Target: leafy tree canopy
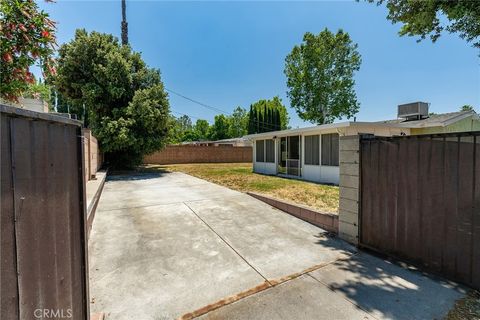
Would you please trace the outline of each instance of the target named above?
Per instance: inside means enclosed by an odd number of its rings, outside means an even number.
[[[171,114],[170,114],[168,118],[168,120],[167,124],[168,130],[167,143],[170,144],[176,144],[183,141],[184,131],[183,131],[177,118]]]
[[[117,109],[113,116],[103,116],[94,130],[95,135],[101,143],[102,150],[108,155],[108,159],[114,167],[132,167],[141,163],[144,155],[152,153],[162,148],[166,143],[166,138],[168,131],[167,125],[169,112],[168,99],[162,84],[158,84],[149,88],[137,90],[132,100],[125,109]]]
[[[320,124],[330,123],[341,117],[351,117],[359,111],[359,105],[354,88],[355,82],[353,77],[355,72],[360,69],[361,59],[360,53],[357,51],[358,45],[352,42],[348,33],[340,30],[335,34],[326,29],[316,35],[307,32],[303,38],[303,43],[294,47],[290,54],[286,57],[285,69],[284,71],[287,78],[288,94],[291,104],[301,119]]]
[[[192,130],[193,126],[192,127],[192,122],[191,118],[187,115],[183,115],[177,119],[178,124],[183,132],[184,131]]]
[[[453,1],[439,0],[424,0],[420,1],[404,0],[367,0],[379,4],[386,2],[386,6],[389,11],[387,18],[393,23],[402,22],[403,25],[398,33],[402,36],[420,36],[419,41],[428,37],[434,42],[438,39],[443,31],[453,33],[457,33],[468,42],[472,42],[474,47],[480,48],[480,6],[478,1],[474,0],[457,0]]]
[[[36,82],[28,85],[26,91],[23,93],[23,97],[26,98],[42,99],[47,102],[50,102],[51,96],[51,87],[39,81]]]
[[[175,119],[172,115],[170,119],[168,144],[176,144],[187,141],[203,141],[209,139],[210,130],[210,126],[207,120],[199,119],[197,120],[193,126],[191,120],[188,115],[184,115]]]
[[[229,116],[229,129],[228,134],[229,138],[234,138],[241,137],[247,134],[248,115],[246,110],[239,106],[234,109],[234,110],[231,116]]]
[[[460,109],[460,111],[474,111],[474,107],[470,105],[463,105]]]
[[[230,138],[229,133],[229,120],[225,115],[221,114],[220,115],[216,115],[214,119],[214,124],[210,127],[209,134],[209,138],[212,140],[220,140]]]
[[[81,106],[85,103],[89,116],[97,114],[112,116],[117,108],[124,108],[132,99],[136,90],[148,88],[160,83],[160,74],[158,70],[148,68],[141,58],[140,54],[132,51],[129,46],[120,46],[117,39],[113,35],[94,32],[88,34],[85,30],[81,29],[76,31],[74,40],[61,46],[59,51],[58,68],[58,75],[55,80],[55,84],[59,92],[68,98],[69,102],[73,105]],[[90,125],[87,118],[86,126]],[[93,116],[94,120],[98,118]]]
[[[29,85],[35,83],[34,75],[30,72],[29,67],[36,64],[42,68],[45,78],[56,73],[52,56],[55,49],[55,24],[44,11],[40,11],[35,1],[1,0],[0,5],[0,95],[1,98],[9,101],[18,101],[18,97],[26,93],[28,94]]]
[[[178,118],[171,117],[169,135],[169,143],[174,144],[187,141],[194,141],[217,140],[232,138],[241,137],[247,134],[248,115],[245,109],[237,106],[231,115],[220,114],[215,116],[214,124],[211,126],[207,120],[198,119],[193,126],[189,116],[185,115]]]
[[[85,106],[87,117],[84,121],[86,126],[90,127],[99,140],[102,148],[112,165],[130,167],[140,162],[144,154],[150,153],[163,147],[167,137],[169,104],[158,70],[148,68],[141,58],[140,54],[132,51],[129,46],[121,46],[116,38],[111,35],[94,32],[89,34],[84,30],[77,30],[74,40],[62,46],[59,51],[58,66],[58,75],[55,79],[56,86],[60,94],[66,99],[68,104],[76,107]]]
[[[289,120],[288,113],[286,107],[282,104],[281,100],[277,95],[273,99],[269,100],[262,99],[252,104],[250,107],[248,123],[248,132],[249,134],[273,131],[287,129]]]
[[[207,140],[208,138],[208,134],[210,125],[209,124],[207,120],[199,119],[198,119],[195,124],[194,126],[194,130],[196,137],[197,135],[197,140]]]

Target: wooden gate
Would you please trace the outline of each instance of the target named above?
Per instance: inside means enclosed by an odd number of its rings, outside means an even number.
[[[80,122],[43,113],[38,113],[0,105],[1,151],[1,309],[1,319],[89,319],[87,252],[85,221],[85,194],[82,163],[83,159],[81,128]]]
[[[361,165],[360,245],[390,255],[406,260],[452,279],[480,289],[480,132],[463,133],[384,138],[373,138],[363,137],[361,141],[360,157]]]

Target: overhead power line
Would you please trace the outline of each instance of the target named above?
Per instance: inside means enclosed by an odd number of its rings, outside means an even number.
[[[165,90],[178,96],[192,102],[209,109],[212,110],[229,115],[231,115],[231,113],[226,111],[209,105],[188,97],[182,94],[167,88],[165,88]],[[270,123],[252,119],[255,123],[274,129],[278,129],[276,126]],[[190,115],[180,113],[175,111],[174,110],[175,113],[184,115],[188,116]],[[200,118],[189,116],[193,118],[199,119]]]
[[[230,112],[211,106],[193,99],[186,96],[182,94],[176,92],[167,88],[165,88],[165,90],[174,94],[185,99],[202,106],[209,109],[219,112],[224,113],[230,115]]]

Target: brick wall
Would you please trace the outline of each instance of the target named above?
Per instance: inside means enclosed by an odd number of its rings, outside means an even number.
[[[85,181],[89,181],[93,177],[94,177],[96,173],[100,168],[103,162],[103,156],[98,147],[98,142],[96,138],[91,134],[91,129],[82,129],[83,134],[84,152],[85,177]]]
[[[284,200],[280,200],[267,196],[256,193],[251,192],[247,192],[247,194],[276,208],[317,226],[321,228],[334,233],[338,233],[338,216],[332,213],[328,213],[320,212],[308,207],[292,203]]]
[[[171,164],[194,163],[219,163],[252,162],[252,147],[215,146],[188,146],[190,145],[180,146],[173,145],[168,147],[151,155],[145,156],[144,163],[155,164]]]
[[[339,212],[339,236],[345,240],[354,244],[358,244],[358,231],[359,195],[360,181],[359,146],[359,136],[345,136],[340,138],[339,145],[340,152],[339,165],[340,178],[339,191],[340,195]]]

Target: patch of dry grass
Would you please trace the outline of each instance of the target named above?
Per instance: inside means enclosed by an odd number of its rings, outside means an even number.
[[[480,320],[480,292],[472,290],[463,298],[457,301],[454,306],[452,310],[450,310],[448,314],[445,318],[447,320]]]
[[[209,164],[189,164],[167,165],[153,165],[145,166],[149,169],[158,170],[176,171],[183,172],[232,189],[243,192],[256,192],[268,195],[277,198],[309,206],[324,212],[337,213],[339,200],[339,187],[324,185],[309,182],[264,175],[252,173],[252,163],[240,164]]]

